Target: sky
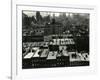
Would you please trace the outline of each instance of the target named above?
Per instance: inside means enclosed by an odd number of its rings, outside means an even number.
[[[63,14],[59,12],[40,12],[40,13],[43,17],[48,15],[53,16],[53,14],[55,14],[55,16],[59,16],[60,14]],[[26,14],[27,16],[32,17],[32,16],[36,16],[36,11],[23,11],[24,14]],[[66,16],[68,16],[69,15],[69,13],[66,13]],[[71,13],[70,14],[71,14]]]
[[[54,13],[56,17],[57,17],[62,14],[64,13],[58,12],[42,12],[40,11],[41,16],[43,17],[49,15],[52,17],[53,17]],[[30,17],[32,17],[32,16],[36,17],[36,11],[23,11],[23,13]],[[69,14],[72,18],[73,14],[77,14],[76,13],[72,13],[66,12],[67,13],[63,12],[67,15],[65,16],[69,16]],[[89,17],[88,14],[84,13],[77,13],[80,14],[82,16],[84,16]]]

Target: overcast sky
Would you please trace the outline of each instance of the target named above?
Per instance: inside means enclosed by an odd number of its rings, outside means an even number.
[[[43,16],[47,16],[48,15],[53,16],[54,13],[56,15],[54,16],[58,16],[63,13],[57,12],[41,12],[39,13]],[[23,11],[24,15],[25,13],[26,15],[31,17],[32,16],[36,16],[36,11]],[[69,13],[66,13],[66,15],[67,17]]]
[[[40,12],[41,16],[43,17],[49,15],[52,17],[54,13],[56,15],[54,16],[58,16],[64,13],[56,12]],[[23,11],[23,13],[30,17],[35,16],[36,16],[36,11]],[[86,14],[82,13],[77,13],[83,16],[89,17],[88,14],[84,13]],[[74,16],[72,15],[76,13],[70,13],[67,12],[65,13],[67,17],[69,14],[71,15],[69,16]]]

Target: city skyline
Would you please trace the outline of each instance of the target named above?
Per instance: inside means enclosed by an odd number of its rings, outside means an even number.
[[[22,11],[22,66],[23,69],[35,68],[39,68],[58,67],[63,67],[80,66],[89,66],[89,21],[90,17],[88,13],[77,13],[59,12],[50,12],[44,11],[46,12],[38,11],[30,11],[26,10],[28,11]]]
[[[44,12],[45,11],[39,11],[42,17],[44,17],[50,15],[52,18],[55,14],[55,17],[58,17],[64,14],[65,15],[67,16],[65,17],[71,16],[69,17],[73,17],[73,15],[77,14],[83,16],[89,17],[89,14],[87,13],[78,13],[66,12],[52,12],[48,11]],[[36,11],[23,11],[23,13],[29,17],[33,17],[32,16],[36,17]]]

